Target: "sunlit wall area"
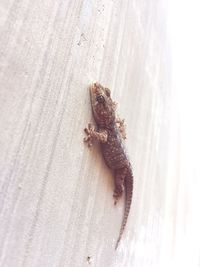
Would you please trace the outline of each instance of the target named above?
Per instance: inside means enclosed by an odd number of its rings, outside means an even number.
[[[200,19],[199,11],[200,9],[200,2],[195,0],[187,1],[168,1],[168,19],[167,23],[172,61],[172,85],[173,99],[171,117],[171,150],[174,150],[174,158],[169,159],[169,169],[167,187],[168,192],[171,192],[171,197],[168,203],[166,200],[166,215],[167,219],[165,236],[163,240],[163,248],[161,258],[162,266],[200,266],[200,214],[199,210],[200,196],[200,164],[199,159],[200,143],[199,139],[200,135],[200,125],[199,121],[200,111],[200,106],[199,102],[200,98],[200,34],[199,35]]]

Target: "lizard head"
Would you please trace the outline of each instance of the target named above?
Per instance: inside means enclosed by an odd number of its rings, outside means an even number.
[[[116,104],[111,98],[109,89],[104,87],[98,83],[95,83],[91,85],[90,89],[91,103],[93,111],[94,118],[96,122],[99,126],[108,126],[114,122],[115,120],[115,114]]]

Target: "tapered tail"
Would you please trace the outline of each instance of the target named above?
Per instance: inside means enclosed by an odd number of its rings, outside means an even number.
[[[123,233],[127,222],[128,217],[130,210],[132,200],[133,186],[133,177],[132,170],[130,170],[130,171],[126,177],[125,180],[125,190],[126,194],[125,207],[124,216],[121,227],[119,236],[116,244],[115,249],[116,250],[119,244]]]

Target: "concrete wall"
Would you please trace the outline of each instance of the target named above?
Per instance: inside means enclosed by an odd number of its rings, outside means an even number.
[[[184,189],[179,189],[180,176],[178,167],[180,148],[178,144],[177,117],[171,85],[170,70],[170,56],[166,28],[165,1],[155,1],[104,0],[99,1],[33,0],[1,0],[0,5],[0,27],[1,31],[0,52],[0,182],[1,189],[0,202],[0,266],[96,266],[100,267],[115,266],[153,267],[170,266],[177,251],[176,243],[180,240],[176,232],[183,233],[179,215],[179,200]],[[83,143],[84,134],[83,129],[92,119],[88,88],[89,84],[94,81],[98,81],[110,88],[114,99],[119,103],[118,110],[121,117],[126,119],[127,135],[126,145],[133,167],[135,179],[133,201],[129,220],[118,251],[114,250],[122,219],[124,206],[122,200],[116,208],[113,204],[113,180],[112,175],[103,162],[98,146],[89,150]]]

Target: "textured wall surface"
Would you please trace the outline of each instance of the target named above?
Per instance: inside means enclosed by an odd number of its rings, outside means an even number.
[[[181,165],[179,135],[176,125],[178,121],[170,79],[170,58],[166,30],[166,18],[164,1],[96,0],[46,0],[0,0],[0,7],[0,188],[0,266],[68,266],[72,267],[93,266],[103,267],[116,266],[153,267],[172,266],[179,254],[179,243],[186,227],[185,219],[188,211],[184,196],[184,185],[179,187],[181,176],[177,165]],[[119,103],[118,110],[122,118],[126,119],[127,133],[126,145],[133,167],[135,180],[133,204],[125,233],[118,251],[113,250],[119,231],[123,214],[123,200],[116,208],[113,204],[113,182],[112,175],[103,162],[98,146],[89,150],[82,142],[84,135],[83,129],[92,119],[89,97],[88,86],[92,81],[98,81],[110,88],[114,99]]]

